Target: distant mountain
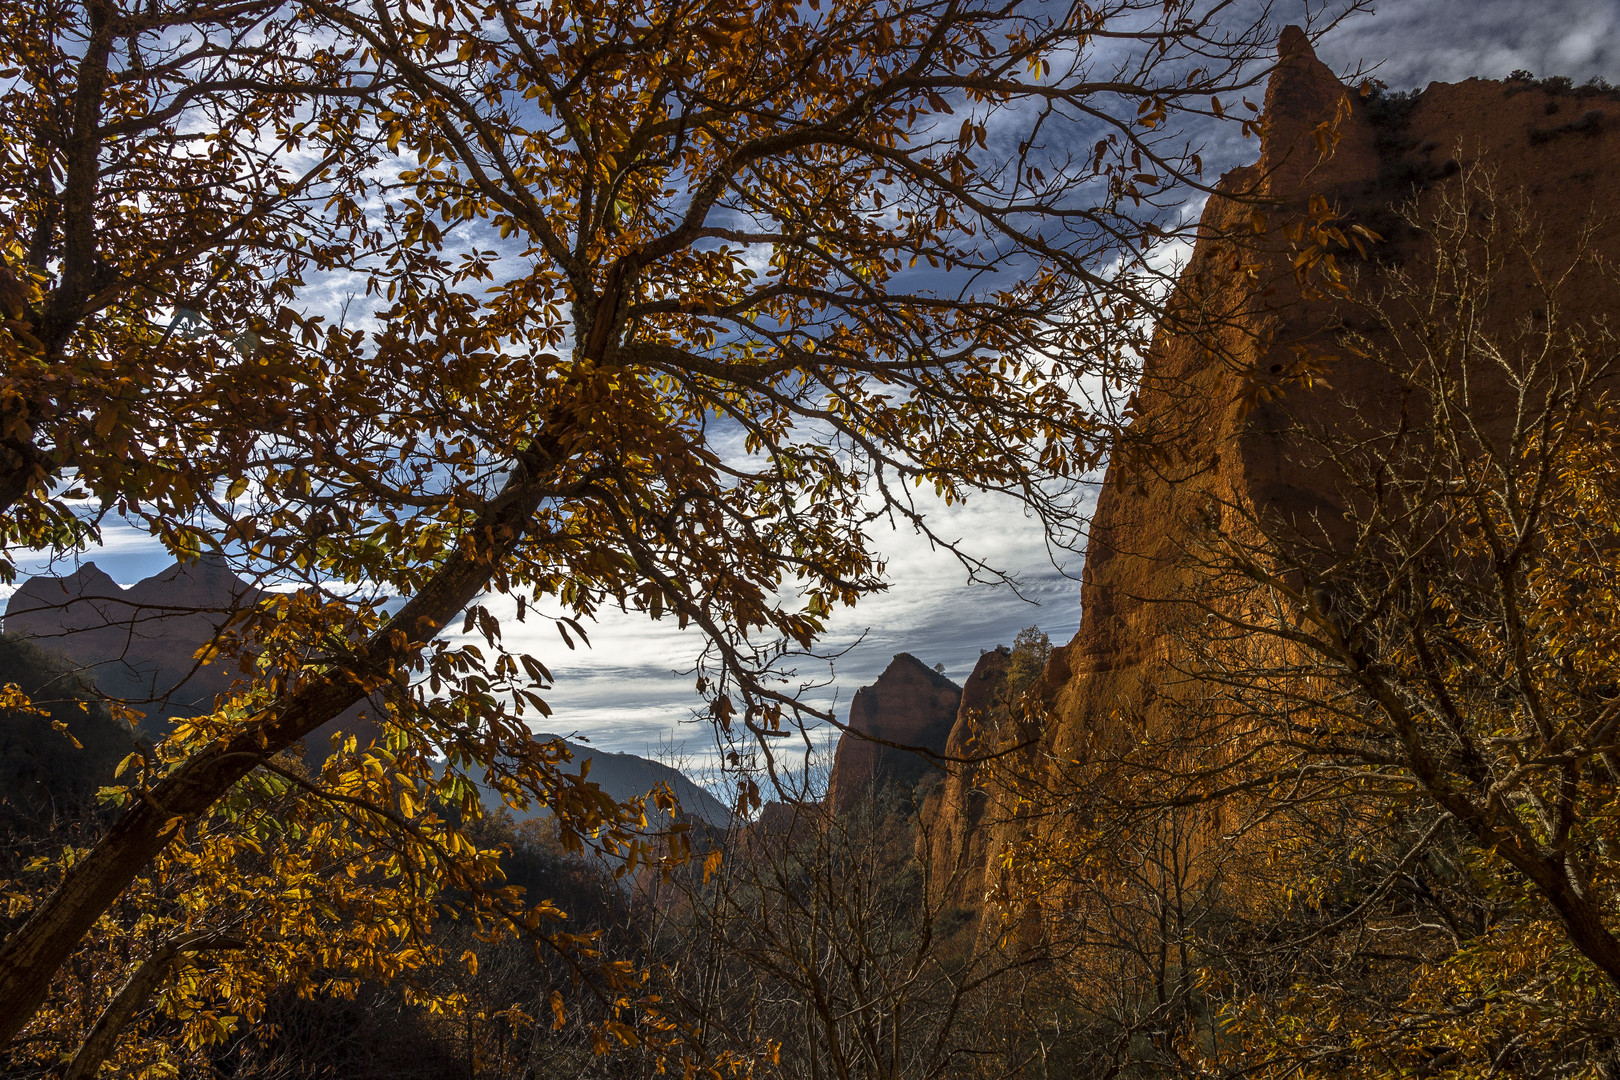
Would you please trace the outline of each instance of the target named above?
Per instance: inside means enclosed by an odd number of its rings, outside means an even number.
[[[89,561],[67,577],[37,576],[26,580],[6,602],[4,630],[21,634],[83,666],[102,693],[148,713],[144,729],[151,735],[161,734],[169,720],[209,712],[216,696],[229,690],[237,676],[226,664],[201,665],[193,658],[235,611],[258,600],[259,591],[236,577],[221,559],[207,557],[195,563],[177,564],[126,589]]]
[[[174,719],[202,715],[212,710],[216,697],[230,691],[240,676],[234,661],[201,663],[195,658],[234,614],[260,600],[264,592],[238,578],[219,555],[206,555],[194,562],[176,564],[125,589],[90,561],[68,576],[41,575],[26,580],[7,601],[3,625],[6,632],[21,635],[76,664],[106,699],[121,701],[146,714],[139,731],[148,738],[161,739]],[[331,734],[342,729],[366,739],[376,730],[361,703],[306,738],[311,765],[325,757]]]
[[[68,576],[38,576],[25,581],[7,601],[3,626],[6,632],[28,636],[40,647],[76,663],[102,694],[144,711],[143,734],[160,739],[172,720],[210,712],[216,697],[229,691],[238,677],[233,664],[201,664],[194,658],[234,613],[258,601],[263,592],[238,578],[218,556],[205,556],[194,563],[178,563],[125,589],[90,561]],[[726,806],[674,768],[636,755],[603,751],[578,742],[564,740],[574,756],[570,771],[577,773],[585,759],[592,762],[588,778],[617,800],[646,794],[660,782],[669,784],[683,811],[713,826],[723,827],[730,816]],[[331,732],[340,728],[368,736],[370,726],[360,705],[306,739],[311,758],[325,754]],[[486,801],[499,802],[498,797],[486,792]]]
[[[647,795],[660,783],[667,784],[677,800],[681,817],[694,819],[714,828],[726,829],[732,815],[727,806],[677,769],[654,760],[628,753],[605,751],[577,741],[543,733],[533,736],[537,742],[562,741],[572,755],[572,760],[559,766],[561,772],[579,777],[589,761],[589,769],[582,778],[618,802]],[[492,811],[503,807],[519,821],[547,817],[550,812],[546,806],[534,806],[527,812],[514,811],[494,789],[479,783],[481,799],[486,810]],[[669,823],[649,799],[646,807],[649,824],[656,831]]]
[[[668,784],[684,813],[717,828],[725,828],[731,816],[728,807],[672,766],[633,754],[604,751],[575,741],[548,734],[536,735],[538,741],[562,740],[574,757],[564,770],[578,774],[585,761],[591,762],[587,778],[617,800],[645,795],[660,783]]]

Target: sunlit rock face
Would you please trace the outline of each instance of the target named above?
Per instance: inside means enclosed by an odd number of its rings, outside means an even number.
[[[984,873],[991,853],[985,848],[995,835],[995,817],[1011,800],[997,780],[1001,774],[1035,767],[1030,755],[1038,731],[1031,730],[1026,720],[1009,712],[1008,673],[1010,653],[1004,646],[983,652],[964,685],[958,710],[945,751],[954,762],[922,807],[918,840],[919,856],[930,860],[935,871],[930,878],[937,901],[943,894],[958,899],[983,895]],[[989,758],[990,754],[1029,743],[1027,748]]]
[[[1620,99],[1609,93],[1524,81],[1430,84],[1419,96],[1361,95],[1317,60],[1303,34],[1291,27],[1279,41],[1279,64],[1267,86],[1257,163],[1226,173],[1202,214],[1196,247],[1179,281],[1171,309],[1199,333],[1158,332],[1147,360],[1128,441],[1108,469],[1089,539],[1078,634],[1054,653],[1037,689],[1045,714],[1033,747],[1008,762],[1031,773],[1033,786],[1061,786],[1055,769],[1094,748],[1175,724],[1179,698],[1169,658],[1180,613],[1167,600],[1186,595],[1196,584],[1185,556],[1199,528],[1241,532],[1244,517],[1262,511],[1304,514],[1332,507],[1333,494],[1289,450],[1290,431],[1301,422],[1329,428],[1350,409],[1374,415],[1398,408],[1402,388],[1355,355],[1338,354],[1324,384],[1307,389],[1288,378],[1301,350],[1333,354],[1337,329],[1356,316],[1343,303],[1303,295],[1292,269],[1297,248],[1284,229],[1308,217],[1313,195],[1327,201],[1341,225],[1361,224],[1383,237],[1367,258],[1341,253],[1362,297],[1377,293],[1381,274],[1417,253],[1422,237],[1399,220],[1392,207],[1416,197],[1420,216],[1477,164],[1490,171],[1498,195],[1525,199],[1542,228],[1542,267],[1557,275],[1581,242],[1593,244],[1612,265],[1620,256],[1620,228],[1588,229],[1620,202]],[[984,766],[946,779],[925,808],[931,856],[938,865],[970,868],[950,878],[953,900],[974,906],[993,890],[1001,851],[1029,827]],[[1590,273],[1562,283],[1558,298],[1573,317],[1620,310],[1613,281]],[[1508,275],[1488,316],[1502,326],[1541,316],[1535,283]],[[984,736],[965,707],[950,747]],[[1208,835],[1220,835],[1221,821],[1212,813]]]
[[[914,785],[936,768],[925,755],[901,747],[943,753],[960,705],[963,688],[908,653],[897,654],[875,683],[859,689],[852,699],[847,722],[850,731],[842,735],[836,749],[826,802],[834,814],[846,813],[876,786]]]

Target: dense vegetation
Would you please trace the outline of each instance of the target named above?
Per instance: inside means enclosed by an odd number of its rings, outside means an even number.
[[[485,2],[371,7],[304,0],[7,4],[0,39],[0,578],[12,579],[22,551],[77,552],[116,514],[184,560],[206,552],[257,583],[194,659],[239,676],[211,709],[136,740],[137,711],[35,644],[0,636],[0,827],[5,830],[0,1032],[7,1075],[85,1077],[1139,1077],[1620,1075],[1617,800],[1615,339],[1604,321],[1558,307],[1560,277],[1611,272],[1585,250],[1538,262],[1533,215],[1468,168],[1421,177],[1446,200],[1403,224],[1427,245],[1374,289],[1336,264],[1331,210],[1311,210],[1297,269],[1347,306],[1342,341],[1404,388],[1401,416],[1365,413],[1290,437],[1337,497],[1336,511],[1283,519],[1234,502],[1185,556],[1205,588],[1182,597],[1174,723],[1092,743],[1039,775],[1024,767],[1049,696],[1050,641],[1032,626],[1001,655],[978,738],[935,762],[973,770],[1018,828],[970,904],[930,838],[937,777],[893,785],[838,813],[792,794],[777,747],[818,712],[786,688],[833,611],[884,587],[876,525],[902,521],[990,577],[973,546],[938,531],[930,508],[993,490],[1022,500],[1060,545],[1079,542],[1086,485],[1131,436],[1147,333],[1210,334],[1164,305],[1154,252],[1204,168],[1182,125],[1224,122],[1259,131],[1252,93],[1277,28],[1224,0],[1122,0],[1070,9],[981,3]],[[536,739],[551,671],[502,637],[515,620],[544,624],[570,649],[606,606],[696,628],[706,643],[695,684],[727,753],[739,811],[729,829],[671,815],[669,789],[621,804],[565,765],[566,746]],[[1507,272],[1546,290],[1536,317],[1504,329],[1487,318]],[[361,702],[381,715],[376,738],[341,733],[306,756],[304,741]],[[1388,96],[1372,108],[1388,142],[1413,102]]]

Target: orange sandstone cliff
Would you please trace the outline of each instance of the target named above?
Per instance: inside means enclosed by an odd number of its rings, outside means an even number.
[[[1478,164],[1493,173],[1497,190],[1524,195],[1544,231],[1543,256],[1555,265],[1620,198],[1620,99],[1556,80],[1432,84],[1418,95],[1363,95],[1344,85],[1314,55],[1303,33],[1290,27],[1279,42],[1279,62],[1267,88],[1259,160],[1224,176],[1200,221],[1198,242],[1171,303],[1182,332],[1158,332],[1147,359],[1132,426],[1110,467],[1096,509],[1084,573],[1081,627],[1068,646],[1055,650],[1038,690],[1040,718],[1014,730],[990,703],[995,675],[990,653],[969,681],[949,746],[951,753],[1031,743],[995,769],[989,764],[954,770],[925,807],[932,860],[965,870],[952,879],[953,899],[975,906],[994,880],[1000,852],[1032,826],[996,775],[1025,774],[1035,786],[1059,787],[1062,764],[1098,743],[1128,738],[1134,726],[1163,728],[1176,722],[1170,653],[1179,597],[1194,584],[1185,554],[1200,527],[1238,531],[1256,514],[1310,512],[1331,499],[1323,484],[1288,454],[1288,429],[1295,421],[1331,425],[1341,409],[1375,412],[1397,402],[1400,387],[1351,354],[1334,359],[1325,385],[1299,379],[1302,357],[1333,352],[1334,330],[1349,318],[1342,304],[1303,294],[1292,269],[1298,245],[1285,230],[1310,217],[1312,196],[1324,201],[1340,225],[1360,224],[1383,237],[1364,262],[1348,251],[1340,259],[1374,287],[1380,267],[1402,262],[1421,241],[1391,209],[1415,198],[1420,209]],[[1591,313],[1620,309],[1612,283],[1592,274],[1568,283],[1558,298],[1567,310]],[[1537,318],[1535,282],[1508,280],[1498,320]],[[1620,229],[1608,227],[1589,237],[1611,263],[1620,258]]]

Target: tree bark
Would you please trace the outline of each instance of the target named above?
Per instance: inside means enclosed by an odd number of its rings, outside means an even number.
[[[61,1080],[88,1080],[96,1075],[116,1044],[117,1039],[139,1008],[149,1000],[171,965],[183,953],[196,951],[243,948],[246,943],[240,939],[207,931],[198,931],[169,940],[139,965],[98,1018]]]

